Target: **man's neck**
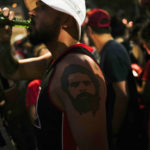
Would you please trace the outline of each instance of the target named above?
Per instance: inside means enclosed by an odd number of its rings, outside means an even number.
[[[103,34],[99,35],[95,35],[98,37],[96,37],[94,42],[96,46],[97,51],[100,52],[104,46],[108,41],[113,40],[113,36],[112,38],[111,34]]]
[[[67,37],[66,38],[64,37],[63,39],[59,39],[56,41],[50,42],[52,43],[47,43],[46,45],[48,49],[49,49],[52,54],[53,59],[55,60],[60,56],[62,55],[65,50],[73,45],[80,43],[75,40],[71,38]]]

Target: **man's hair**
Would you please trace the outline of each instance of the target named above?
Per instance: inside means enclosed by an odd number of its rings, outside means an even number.
[[[111,27],[93,27],[91,26],[92,29],[95,33],[100,34],[111,33]]]
[[[121,18],[120,18],[115,15],[111,17],[111,33],[114,38],[120,37],[121,35],[121,37],[125,36],[126,29],[127,29],[125,24],[123,24]]]
[[[81,73],[87,75],[92,81],[95,87],[96,91],[96,93],[98,93],[99,85],[99,83],[97,77],[92,74],[89,70],[79,65],[73,64],[71,65],[66,68],[65,69],[61,79],[61,85],[63,90],[70,95],[70,93],[68,93],[69,82],[68,80],[69,76],[75,73]]]

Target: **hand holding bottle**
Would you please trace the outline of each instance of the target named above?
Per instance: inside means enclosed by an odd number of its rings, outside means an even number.
[[[10,42],[10,40],[12,32],[12,27],[8,24],[5,25],[1,24],[0,25],[0,36],[1,34],[0,39],[0,43],[6,42],[4,43],[9,42]],[[14,16],[14,12],[9,10],[10,9],[6,7],[2,9],[0,7],[0,12],[5,18],[9,20],[13,20]]]
[[[10,73],[16,72],[15,71],[18,66],[18,62],[15,59],[12,54],[11,46],[10,42],[12,33],[12,26],[7,23],[8,24],[0,24],[0,67],[1,73],[5,72]],[[2,13],[3,17],[8,20],[10,20],[10,21],[14,19],[14,12],[9,10],[10,9],[6,7],[2,9],[0,7],[0,13]],[[7,71],[8,69],[9,71],[9,72]]]

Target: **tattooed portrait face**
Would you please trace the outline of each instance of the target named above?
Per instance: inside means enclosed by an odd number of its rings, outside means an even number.
[[[94,115],[95,114],[99,106],[99,104],[100,98],[98,93],[99,87],[99,83],[97,77],[85,68],[79,65],[71,65],[67,67],[66,67],[62,76],[61,81],[62,87],[63,89],[67,94],[71,100],[72,103],[75,109],[81,114],[86,113],[92,111]]]

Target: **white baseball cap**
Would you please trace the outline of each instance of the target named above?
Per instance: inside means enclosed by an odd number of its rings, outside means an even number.
[[[76,21],[78,26],[79,32],[79,38],[81,34],[81,26],[83,23],[85,19],[86,13],[86,11],[85,0],[40,0],[52,8],[59,11],[67,14],[73,17]]]

